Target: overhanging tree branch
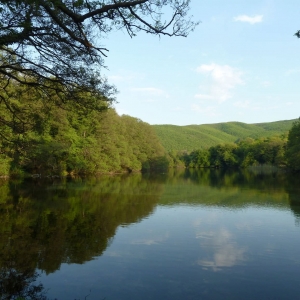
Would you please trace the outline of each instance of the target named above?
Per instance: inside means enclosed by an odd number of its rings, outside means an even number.
[[[116,89],[108,84],[106,80],[100,74],[101,69],[104,65],[104,59],[108,50],[102,44],[102,37],[106,36],[113,30],[125,29],[132,38],[139,32],[144,32],[156,35],[179,36],[186,37],[198,24],[187,17],[189,9],[190,0],[32,0],[0,0],[0,86],[16,83],[35,89],[42,95],[47,95],[47,101],[52,101],[57,105],[72,101],[76,107],[81,104],[85,107],[103,109],[103,100],[109,106],[114,100]],[[163,9],[165,9],[169,18],[164,20]],[[84,92],[90,95],[89,101],[83,96]],[[98,106],[96,101],[97,97],[101,99]]]

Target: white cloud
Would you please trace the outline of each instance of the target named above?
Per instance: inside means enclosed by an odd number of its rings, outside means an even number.
[[[212,99],[215,98],[211,95],[207,94],[197,94],[193,96],[198,99],[206,99],[204,100],[208,99]]]
[[[287,71],[285,73],[286,77],[287,76],[300,73],[300,69],[291,69]]]
[[[262,82],[261,81],[261,85],[264,87],[270,87],[271,86],[271,82],[267,80]]]
[[[162,90],[155,88],[149,87],[145,87],[147,88],[131,88],[131,91],[143,92],[160,93]]]
[[[108,76],[108,79],[113,82],[121,82],[126,80],[126,77],[118,75],[112,75]]]
[[[113,74],[110,73],[106,74],[108,79],[110,83],[120,84],[121,83],[135,83],[135,85],[137,81],[143,79],[145,76],[145,74],[126,70],[120,70]]]
[[[151,103],[164,100],[164,99],[168,99],[170,97],[168,93],[165,91],[161,89],[152,87],[139,87],[135,88],[131,88],[128,90],[134,93],[138,93],[138,97],[141,99],[139,100],[147,103]]]
[[[175,111],[181,111],[184,109],[180,106],[175,106],[177,107],[174,107],[170,110]]]
[[[115,108],[119,116],[120,114],[120,116],[123,115],[129,115],[129,112],[125,109],[121,108],[117,106]]]
[[[245,101],[235,101],[237,102],[233,103],[233,106],[237,107],[237,108],[246,110],[247,112],[252,111],[263,111],[264,109],[261,105],[254,103],[251,102],[247,100]],[[271,110],[271,107],[270,106],[266,106],[269,107]]]
[[[278,104],[270,104],[276,100],[269,99],[271,100],[267,103],[262,105],[262,104],[257,103],[253,102],[251,103],[248,101],[237,101],[232,105],[240,109],[243,109],[248,111],[259,111],[263,112],[263,111],[267,112],[271,110],[284,109],[285,106],[288,106],[288,103],[282,104],[284,103]]]
[[[160,89],[151,87],[146,87],[144,88],[131,88],[130,91],[135,92],[139,92],[149,94],[155,96],[163,96],[168,97],[168,94],[164,91]]]
[[[240,108],[249,109],[251,107],[250,102],[246,100],[247,101],[238,101],[234,103],[234,106]]]
[[[194,103],[191,107],[193,111],[199,113],[207,115],[205,116],[214,117],[221,115],[217,112],[216,107],[212,106],[206,106],[206,107],[201,105],[195,104]]]
[[[251,17],[247,15],[240,15],[236,17],[234,17],[234,21],[246,22],[251,24],[252,25],[257,23],[261,23],[263,20],[263,15],[256,15],[252,17]]]
[[[242,75],[241,71],[228,65],[220,65],[212,63],[208,65],[202,65],[196,69],[198,73],[203,73],[209,75],[210,79],[210,83],[207,88],[209,90],[204,93],[197,94],[193,97],[200,99],[214,99],[220,102],[224,102],[232,97],[232,91],[236,86],[244,83],[242,79],[241,80]]]

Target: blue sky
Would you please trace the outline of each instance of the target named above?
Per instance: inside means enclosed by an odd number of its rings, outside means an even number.
[[[117,98],[118,103],[114,105],[118,113],[131,115],[151,124],[171,124],[178,125],[201,124],[235,121],[254,123],[293,119],[300,117],[300,40],[293,35],[300,27],[300,3],[292,0],[283,1],[279,0],[254,1],[234,0],[192,0],[190,13],[202,23],[187,38],[162,36],[161,38],[141,33],[132,39],[123,31],[111,33],[102,43],[110,50],[104,63],[109,67],[104,72],[110,83],[115,84],[119,91]]]

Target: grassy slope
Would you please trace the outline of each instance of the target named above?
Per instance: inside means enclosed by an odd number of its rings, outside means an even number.
[[[186,150],[190,151],[195,149],[206,148],[219,144],[226,143],[230,143],[249,137],[253,138],[268,137],[287,133],[295,120],[286,120],[284,121],[280,121],[267,123],[249,124],[238,122],[219,123],[215,124],[193,125],[184,126],[168,125],[153,125],[157,135],[165,149],[169,151],[174,150]]]

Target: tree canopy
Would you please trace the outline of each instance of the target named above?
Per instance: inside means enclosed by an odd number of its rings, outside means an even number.
[[[289,132],[287,145],[286,154],[287,159],[289,167],[294,170],[299,171],[300,171],[300,117],[293,125],[290,131]]]
[[[67,103],[62,106],[56,105],[40,97],[33,97],[22,84],[17,83],[10,86],[9,92],[10,96],[10,104],[18,113],[13,115],[5,109],[2,102],[0,105],[0,147],[0,176],[5,174],[16,175],[24,173],[39,174],[46,176],[54,176],[68,174],[105,173],[157,169],[166,167],[168,163],[166,159],[164,150],[150,125],[138,119],[128,116],[119,116],[112,107],[100,112],[95,110],[85,111],[79,106],[74,109],[73,103]],[[83,94],[83,98],[89,98],[88,94]]]
[[[0,0],[0,65],[1,87],[5,90],[11,80],[39,89],[43,92],[54,92],[61,100],[72,99],[82,100],[79,93],[88,91],[91,95],[99,97],[105,96],[107,101],[112,102],[115,89],[111,86],[100,76],[99,67],[104,67],[104,58],[107,54],[108,49],[102,44],[103,38],[113,30],[125,30],[131,38],[138,32],[144,32],[155,35],[180,36],[184,37],[198,25],[188,15],[190,0],[79,0]],[[169,19],[163,19],[167,15]]]

